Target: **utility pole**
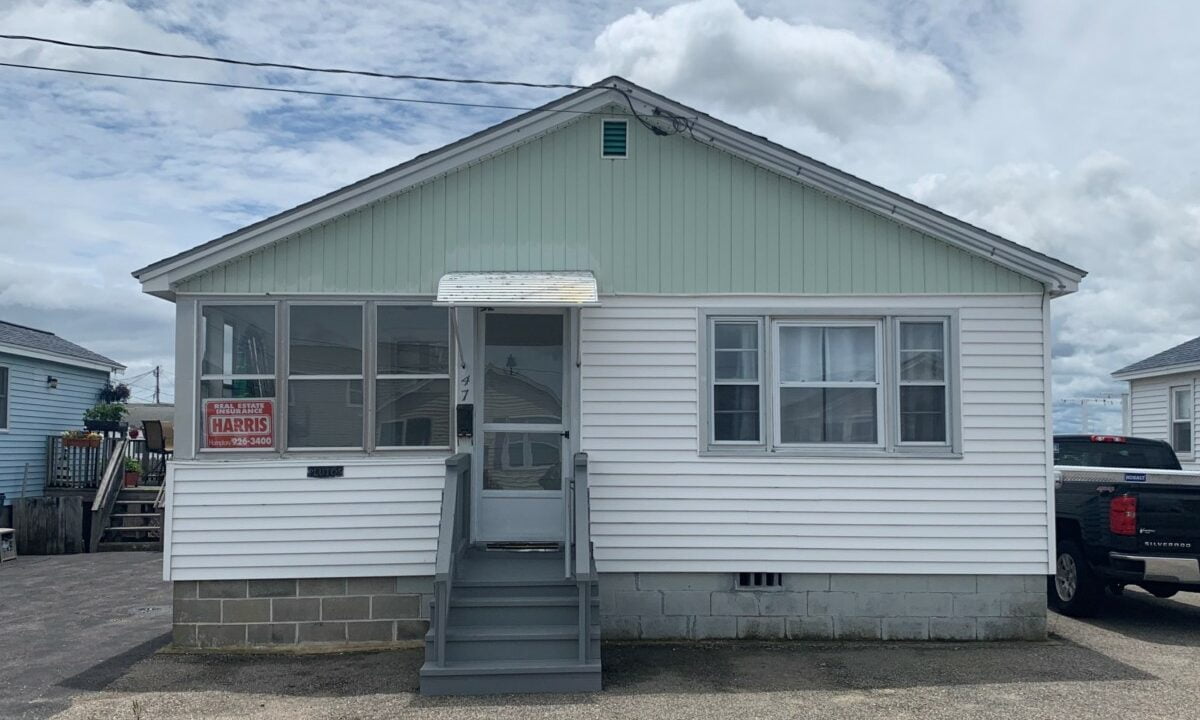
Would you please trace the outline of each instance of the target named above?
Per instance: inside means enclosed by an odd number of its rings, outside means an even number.
[[[153,373],[155,379],[154,400],[154,404],[160,404],[160,386],[161,366],[156,364]]]

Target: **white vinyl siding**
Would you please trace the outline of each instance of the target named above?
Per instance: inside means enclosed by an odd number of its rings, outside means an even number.
[[[264,460],[172,462],[166,524],[164,578],[171,580],[402,576],[433,575],[445,468],[445,455],[437,457],[383,459],[341,458],[302,460]],[[322,480],[306,477],[309,464],[343,465],[345,477]]]
[[[699,372],[701,312],[746,313],[764,304],[762,298],[605,298],[604,306],[581,311],[581,449],[589,453],[593,538],[600,572],[786,572],[1043,574],[1049,570],[1047,396],[1041,295],[948,296],[772,297],[771,305],[806,313],[828,308],[886,309],[897,314],[958,308],[961,392],[957,409],[962,425],[962,458],[911,456],[899,453],[846,457],[702,455]]]
[[[1200,373],[1179,373],[1130,381],[1129,413],[1130,421],[1129,435],[1162,440],[1173,444],[1171,432],[1173,409],[1171,395],[1172,389],[1191,389],[1192,407],[1192,454],[1179,454],[1184,469],[1200,470],[1200,463],[1196,463],[1194,451],[1197,441],[1197,424],[1194,419],[1200,406],[1195,387],[1200,378]]]

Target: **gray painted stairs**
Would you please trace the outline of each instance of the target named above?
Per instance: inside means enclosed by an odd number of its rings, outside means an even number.
[[[592,622],[589,635],[588,662],[579,662],[579,592],[577,582],[563,577],[564,560],[562,551],[543,552],[487,551],[472,547],[457,561],[451,590],[446,637],[446,663],[436,664],[436,627],[426,635],[426,661],[420,672],[421,692],[427,695],[463,695],[599,691],[601,686],[599,607],[597,582],[592,581],[589,592]]]

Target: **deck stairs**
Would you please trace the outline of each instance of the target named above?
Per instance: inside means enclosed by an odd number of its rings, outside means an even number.
[[[159,500],[161,488],[157,486],[121,487],[112,502],[112,509],[108,516],[108,524],[101,537],[98,547],[99,551],[145,550],[162,550],[161,514],[157,506]]]
[[[587,585],[588,621],[585,652],[581,652],[579,589],[575,580],[563,578],[563,551],[539,552],[499,551],[471,547],[459,561],[449,598],[445,644],[446,660],[441,666],[436,663],[436,626],[426,636],[426,663],[421,671],[421,691],[428,695],[558,692],[587,692],[600,690],[600,638],[598,586],[594,579]]]

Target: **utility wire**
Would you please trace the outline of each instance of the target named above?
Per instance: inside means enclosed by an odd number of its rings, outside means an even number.
[[[538,108],[510,105],[423,99],[310,90],[290,88],[215,82],[93,71],[4,62],[0,62],[0,66],[96,77],[134,80],[173,84],[296,94],[302,95],[344,98],[459,107],[525,111],[540,110],[546,112],[554,112],[587,115],[612,115],[608,113],[594,111]]]
[[[281,69],[308,72],[362,76],[378,78],[472,85],[487,85],[530,88],[583,90],[592,87],[566,83],[535,83],[518,81],[421,75],[309,66],[285,63],[252,61],[216,56],[167,52],[121,46],[82,43],[30,35],[0,34],[0,39],[36,42],[84,49],[130,53],[154,57],[203,61],[250,67]],[[622,88],[611,87],[624,97],[634,117],[645,127],[660,136],[692,131],[695,118],[687,118],[655,109],[655,113],[650,116],[638,113],[632,99]],[[536,108],[372,96],[238,85],[237,88],[327,96],[484,108],[528,111]],[[5,66],[87,74],[104,77],[115,77],[218,87],[236,87],[228,84],[109,74],[6,63],[0,63]],[[665,120],[671,125],[671,131],[649,122],[647,117]],[[604,114],[581,111],[556,110],[552,112],[573,112],[579,114]]]
[[[320,73],[339,74],[391,79],[463,84],[509,86],[545,89],[588,89],[589,86],[561,83],[539,83],[505,80],[462,78],[394,73],[338,68],[318,67],[284,63],[251,61],[208,55],[174,53],[121,46],[89,44],[36,36],[0,34],[0,39],[29,41],[84,49],[130,53],[163,58],[197,60],[252,67],[281,69]]]

